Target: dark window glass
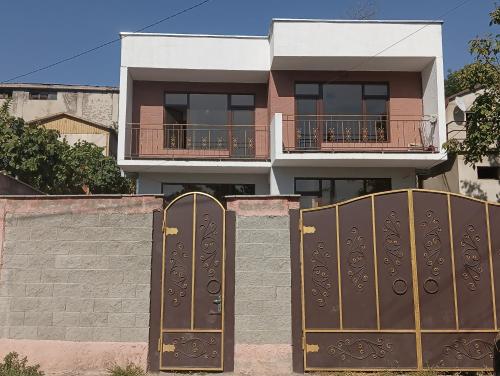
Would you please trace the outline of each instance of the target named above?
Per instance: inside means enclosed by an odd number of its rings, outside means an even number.
[[[12,95],[13,91],[8,89],[1,89],[0,92],[0,99],[7,99],[12,98]]]
[[[249,157],[255,155],[255,138],[254,117],[254,111],[247,109],[233,109],[232,112],[231,143],[231,155],[238,157]]]
[[[231,106],[248,107],[253,107],[254,105],[254,96],[252,95],[231,95]]]
[[[57,98],[57,92],[45,91],[31,91],[29,95],[31,100],[56,100]]]
[[[365,194],[368,194],[380,192],[387,191],[391,190],[391,180],[389,179],[367,179],[365,180],[366,184]]]
[[[391,179],[382,178],[372,179],[307,179],[297,178],[295,181],[295,194],[301,194],[301,208],[307,208],[331,204],[340,202],[367,194],[391,190]]]
[[[386,115],[387,113],[387,106],[386,108],[387,101],[384,99],[367,99],[365,100],[366,108],[366,114],[369,115]]]
[[[189,121],[190,124],[222,125],[226,125],[228,121],[228,99],[226,94],[190,94],[190,101],[188,113]]]
[[[365,85],[364,86],[364,92],[365,96],[387,96],[388,94],[388,90],[387,85],[379,84],[367,84]]]
[[[320,84],[312,83],[299,83],[295,85],[295,94],[298,95],[307,95],[318,96],[320,91]]]
[[[295,182],[295,191],[298,192],[315,192],[315,193],[320,191],[320,180],[318,179],[296,179]]]
[[[170,106],[187,106],[188,104],[188,94],[176,93],[169,93],[165,94],[165,105]]]
[[[203,192],[211,195],[221,201],[225,201],[225,196],[232,195],[255,195],[255,185],[251,184],[204,184],[186,183],[182,184],[172,183],[162,183],[162,191],[167,201],[171,201],[182,194],[190,192]]]
[[[334,115],[338,114],[343,115],[361,115],[363,110],[362,105],[362,85],[340,84],[334,84],[330,85],[324,85],[323,90],[323,98],[324,114],[329,115]]]
[[[495,179],[495,180],[500,178],[500,167],[490,166],[479,166],[478,165],[477,170],[478,179]]]

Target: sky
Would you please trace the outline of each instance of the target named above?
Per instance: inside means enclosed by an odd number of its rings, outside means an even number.
[[[45,0],[18,0],[14,1],[0,0],[0,22],[2,26],[0,36],[0,82],[50,64],[119,37],[119,31],[134,31],[165,17],[200,2],[200,0]],[[267,35],[271,18],[346,18],[360,0],[212,0],[206,4],[147,30],[149,32],[256,35]],[[464,0],[371,0],[375,6],[376,12],[374,19],[395,19],[444,20],[443,37],[445,70],[459,68],[472,61],[466,45],[471,38],[494,31],[489,25],[489,13],[494,7],[495,0],[470,0],[462,7],[443,17],[442,15]],[[76,59],[26,77],[18,79],[12,82],[81,84],[86,85],[119,85],[120,43],[116,43]],[[404,36],[394,36],[396,41]]]

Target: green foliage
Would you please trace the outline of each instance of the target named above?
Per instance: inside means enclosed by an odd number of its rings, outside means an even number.
[[[122,176],[114,158],[102,155],[103,149],[93,144],[86,142],[79,142],[73,146],[69,145],[65,140],[59,140],[59,133],[53,130],[49,130],[34,124],[26,124],[23,119],[11,117],[8,112],[8,100],[0,109],[0,170],[6,171],[9,175],[14,176],[42,191],[51,194],[83,194],[87,187],[91,193],[130,193],[133,188],[131,181]]]
[[[39,370],[40,366],[38,365],[27,366],[27,357],[19,358],[19,355],[15,352],[11,352],[6,355],[2,363],[0,363],[0,376],[42,376],[45,374]]]
[[[464,88],[474,91],[479,89],[479,94],[467,114],[466,136],[463,141],[450,140],[443,146],[451,153],[460,153],[464,155],[465,162],[474,165],[484,157],[490,155],[498,155],[500,151],[500,63],[499,59],[500,43],[500,34],[488,34],[487,36],[475,38],[469,42],[469,49],[475,60],[473,63],[454,73],[449,86],[456,88]],[[500,8],[495,4],[495,10],[490,13],[491,19],[490,25],[500,25]]]
[[[146,376],[146,374],[144,370],[140,367],[132,363],[128,363],[125,367],[118,366],[120,365],[115,365],[109,368],[108,367],[107,374],[110,376]]]

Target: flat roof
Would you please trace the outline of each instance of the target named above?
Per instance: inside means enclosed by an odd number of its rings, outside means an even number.
[[[44,83],[1,83],[0,88],[19,89],[43,89],[60,90],[83,91],[106,92],[119,92],[119,88],[111,86],[100,86],[88,85],[66,84]]]
[[[438,24],[443,24],[444,20],[359,20],[337,19],[305,19],[283,18],[273,18],[272,17],[268,35],[240,35],[218,34],[198,34],[176,33],[162,33],[154,32],[156,33],[138,32],[120,32],[120,36],[153,36],[176,37],[194,37],[217,38],[251,39],[268,39],[273,31],[273,24],[278,22],[297,23],[341,23],[364,24]]]

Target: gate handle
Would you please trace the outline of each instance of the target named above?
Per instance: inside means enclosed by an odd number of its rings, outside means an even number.
[[[221,295],[218,295],[213,301],[214,304],[217,304],[217,312],[214,312],[210,311],[209,314],[212,315],[220,315],[221,313],[221,309],[222,299]]]

